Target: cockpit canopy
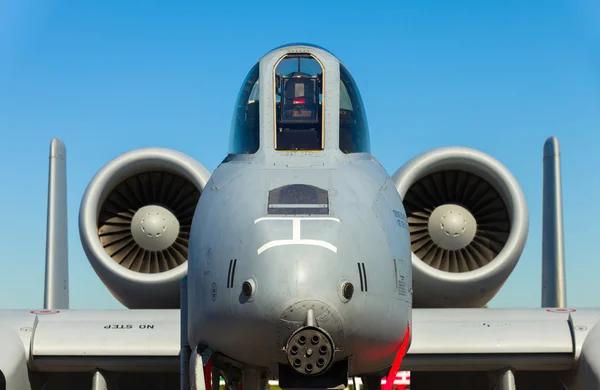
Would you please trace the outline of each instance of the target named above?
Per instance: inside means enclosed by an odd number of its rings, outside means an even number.
[[[328,93],[332,96],[324,96],[324,83],[328,73],[320,60],[310,53],[291,53],[282,57],[276,64],[273,72],[274,130],[263,135],[273,134],[275,151],[322,151],[325,147],[325,133],[337,130],[325,127],[324,114],[327,110],[327,99],[339,99],[339,148],[344,153],[370,153],[369,134],[365,111],[359,91],[351,75],[343,65],[339,63],[340,86],[339,93]],[[252,154],[258,151],[260,144],[259,80],[260,70],[258,62],[248,74],[238,95],[233,117],[230,144],[230,154]]]
[[[339,148],[344,153],[370,153],[370,139],[367,119],[362,99],[357,86],[349,71],[340,63],[339,129]]]
[[[254,154],[259,150],[260,129],[259,92],[259,62],[249,72],[238,94],[234,111],[230,136],[230,154]]]

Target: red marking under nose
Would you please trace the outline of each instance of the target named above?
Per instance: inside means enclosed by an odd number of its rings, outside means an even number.
[[[407,327],[407,331],[405,335],[404,339],[397,353],[392,366],[389,373],[383,390],[391,390],[395,378],[401,366],[401,363],[407,351],[408,345],[410,338],[410,323]],[[406,385],[399,385],[397,390],[404,390],[406,387]]]

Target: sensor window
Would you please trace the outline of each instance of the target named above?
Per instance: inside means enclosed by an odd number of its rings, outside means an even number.
[[[323,215],[329,214],[328,192],[315,186],[298,184],[284,186],[274,189],[269,192],[268,210],[268,214],[287,214],[295,215],[299,214],[308,215],[314,214]]]

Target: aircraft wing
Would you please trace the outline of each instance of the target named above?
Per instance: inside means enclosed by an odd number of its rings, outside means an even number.
[[[0,368],[14,379],[22,376],[24,383],[32,373],[70,373],[83,372],[92,373],[96,371],[130,373],[134,372],[155,373],[172,373],[178,376],[180,343],[180,310],[56,310],[42,311],[0,310]],[[518,371],[572,372],[577,366],[583,351],[594,347],[585,346],[586,339],[599,340],[598,335],[589,337],[600,318],[600,310],[583,309],[412,309],[412,343],[400,369],[413,371],[412,376],[421,372],[444,371],[491,371],[509,368]]]
[[[600,310],[592,309],[413,309],[411,346],[402,365],[402,370],[421,371],[486,371],[507,368],[511,368],[518,371],[550,371],[571,370],[579,360],[586,338],[600,318]]]
[[[579,358],[586,336],[600,319],[599,309],[412,309],[412,343],[402,366],[403,370],[423,371],[438,370],[460,370],[464,368],[486,370],[510,366],[518,370],[570,369]],[[58,310],[40,311],[2,310],[0,314],[0,324],[4,323],[20,341],[31,369],[45,371],[59,371],[66,367],[86,370],[90,367],[98,367],[110,370],[117,364],[120,371],[129,368],[144,369],[179,370],[180,332],[180,310]]]
[[[144,372],[179,373],[180,331],[180,310],[1,310],[0,315],[0,363],[0,368],[6,377],[16,378],[22,376],[26,378],[29,373],[68,372],[84,372],[93,373],[96,369],[111,372]]]

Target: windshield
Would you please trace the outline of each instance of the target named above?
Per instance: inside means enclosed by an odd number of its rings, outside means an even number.
[[[323,150],[322,102],[323,98],[322,91],[323,69],[316,59],[306,54],[290,54],[283,58],[276,67],[275,72],[276,125],[275,134],[275,150],[281,150],[303,151],[310,150]]]
[[[258,150],[259,146],[259,64],[257,63],[249,72],[239,92],[235,106],[230,137],[230,154],[253,154]]]
[[[340,149],[343,153],[370,153],[370,140],[368,126],[364,109],[359,91],[352,77],[346,68],[340,64],[340,137],[339,143]]]

